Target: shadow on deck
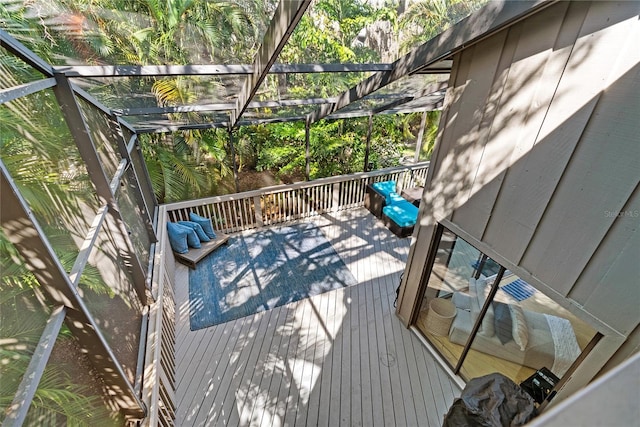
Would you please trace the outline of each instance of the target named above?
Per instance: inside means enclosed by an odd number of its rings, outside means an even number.
[[[357,280],[357,285],[332,291],[251,316],[197,331],[189,331],[188,294],[188,268],[181,266],[177,268],[175,296],[177,305],[176,344],[176,426],[228,425],[233,426],[294,426],[364,425],[409,426],[419,425],[440,426],[444,415],[460,390],[411,331],[403,327],[394,314],[393,299],[409,252],[410,238],[399,239],[365,209],[352,209],[303,220],[313,222],[321,229]]]

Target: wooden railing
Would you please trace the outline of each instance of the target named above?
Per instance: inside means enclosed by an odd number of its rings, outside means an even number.
[[[267,225],[272,225],[321,214],[326,212],[343,210],[363,206],[366,186],[370,183],[389,180],[396,180],[398,194],[404,189],[423,185],[426,179],[429,163],[425,162],[416,165],[392,168],[370,172],[346,175],[293,184],[269,187],[258,190],[163,205],[170,221],[188,220],[190,212],[214,219],[214,228],[226,233],[233,233]]]
[[[175,368],[175,321],[176,307],[174,295],[175,267],[175,260],[169,244],[166,229],[167,216],[165,208],[161,206],[158,213],[158,227],[157,231],[158,241],[155,245],[153,271],[151,283],[151,294],[153,301],[150,305],[149,314],[142,395],[143,400],[148,409],[148,414],[141,424],[146,427],[165,426],[174,426],[175,414],[175,389],[176,385]]]
[[[428,166],[428,162],[417,165],[322,179],[309,182],[271,187],[260,190],[163,205],[159,207],[156,232],[158,237],[154,252],[151,294],[154,302],[150,305],[142,397],[148,409],[148,415],[140,425],[147,426],[173,426],[175,415],[175,300],[173,294],[175,275],[175,260],[169,244],[166,229],[167,221],[187,220],[190,212],[214,218],[218,230],[227,233],[290,221],[327,212],[355,208],[363,205],[366,185],[373,182],[392,180],[397,181],[397,191],[421,185],[425,182]]]

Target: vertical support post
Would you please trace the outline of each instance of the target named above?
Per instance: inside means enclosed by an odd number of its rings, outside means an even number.
[[[235,187],[236,193],[240,192],[239,187],[238,169],[237,164],[234,145],[233,138],[233,128],[229,127],[228,131],[229,135],[229,143],[232,161],[234,177]]]
[[[373,116],[370,112],[369,116],[368,125],[368,129],[366,139],[366,145],[364,161],[363,170],[365,172],[369,171],[368,170],[369,159],[370,149],[370,143],[372,131],[373,123]]]
[[[422,116],[421,123],[419,131],[416,142],[416,145],[414,159],[414,163],[415,163],[419,162],[420,152],[421,152],[424,134],[424,132],[426,124],[427,115],[427,111],[424,111]]]
[[[108,118],[109,125],[114,138],[117,142],[120,156],[127,161],[127,166],[130,179],[134,179],[136,184],[133,190],[136,201],[142,215],[142,219],[145,225],[147,234],[152,243],[158,242],[153,225],[153,218],[155,206],[148,206],[141,189],[142,184],[151,186],[150,181],[140,182],[140,177],[136,174],[135,167],[130,156],[128,140],[126,141],[119,122],[115,114],[111,114]],[[145,178],[148,177],[148,172],[145,171]],[[150,187],[152,192],[154,190]]]
[[[263,227],[264,225],[261,206],[261,196],[253,196],[254,208],[256,225],[259,227]]]
[[[310,182],[310,126],[309,117],[305,122],[305,161],[306,163],[305,168],[305,172],[306,180]]]

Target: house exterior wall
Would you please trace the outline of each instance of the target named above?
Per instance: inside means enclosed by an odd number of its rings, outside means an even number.
[[[437,222],[444,225],[573,312],[606,336],[578,370],[591,379],[619,349],[628,355],[628,348],[637,349],[640,299],[640,142],[640,35],[640,2],[559,2],[455,54],[438,140],[432,160],[399,302],[398,315],[408,327],[420,299],[420,286]]]

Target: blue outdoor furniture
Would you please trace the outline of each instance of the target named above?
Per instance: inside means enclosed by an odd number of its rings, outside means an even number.
[[[365,206],[375,216],[383,220],[386,226],[395,234],[400,237],[405,237],[411,234],[416,223],[418,214],[418,208],[414,205],[405,199],[396,192],[396,182],[392,180],[373,183],[367,186],[365,196]]]
[[[405,237],[411,235],[414,227],[417,221],[418,213],[419,209],[411,203],[405,200],[403,200],[386,206],[382,209],[383,213],[382,218],[386,226],[395,234],[400,237]]]

